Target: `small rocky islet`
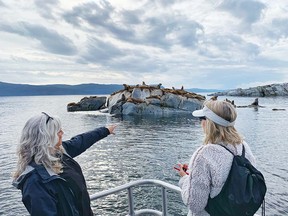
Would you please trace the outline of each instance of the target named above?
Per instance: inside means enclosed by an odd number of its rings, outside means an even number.
[[[172,89],[162,87],[162,84],[154,85],[148,85],[143,82],[142,84],[132,85],[123,84],[123,89],[115,92],[108,96],[96,96],[84,97],[78,103],[72,102],[67,105],[67,112],[84,111],[96,111],[105,112],[114,115],[156,115],[161,116],[177,114],[185,114],[193,112],[194,110],[201,109],[206,98],[205,96],[191,92],[185,90],[183,86],[179,89],[172,88]],[[253,103],[243,106],[237,106],[234,102],[226,98],[225,101],[232,103],[237,108],[264,108],[264,106],[259,105],[258,97],[281,96],[288,96],[288,83],[281,84],[274,84],[243,89],[242,88],[209,94],[211,100],[217,100],[217,96],[233,96],[252,97],[256,97]],[[278,108],[274,108],[273,111],[284,111],[287,109]]]
[[[288,96],[288,83],[284,83],[280,84],[276,84],[266,85],[254,87],[247,88],[245,89],[239,88],[225,91],[213,93],[214,94],[210,94],[207,96],[231,96],[250,97],[262,97],[281,96]]]
[[[273,84],[254,87],[247,88],[245,89],[239,88],[225,91],[208,94],[208,96],[216,97],[221,96],[226,96],[247,97],[256,97],[253,103],[252,103],[248,105],[240,106],[236,106],[235,104],[235,107],[240,108],[256,108],[256,109],[260,108],[264,108],[264,106],[259,105],[258,96],[259,98],[264,97],[287,96],[288,96],[288,83],[281,83],[277,84]],[[272,111],[286,111],[286,109],[282,108],[273,108]],[[225,99],[229,102],[227,98]],[[234,106],[234,102],[233,100],[233,104]]]
[[[94,111],[98,110],[101,112],[107,112],[113,115],[162,115],[181,114],[190,113],[193,111],[201,108],[206,98],[202,95],[186,91],[183,86],[179,89],[172,88],[172,89],[162,87],[162,84],[152,85],[148,85],[143,82],[142,84],[132,85],[123,84],[123,89],[113,93],[107,97],[103,96],[99,97],[96,96],[86,97],[82,99],[78,103],[72,102],[67,105],[67,112],[80,111]]]

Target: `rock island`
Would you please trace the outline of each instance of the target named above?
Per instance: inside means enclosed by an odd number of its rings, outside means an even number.
[[[99,97],[96,96],[86,97],[77,103],[73,102],[68,104],[67,107],[68,112],[77,111],[91,111],[98,110],[102,112],[107,112],[113,115],[155,115],[159,116],[175,114],[181,114],[190,113],[195,110],[201,108],[205,100],[205,96],[184,90],[183,86],[179,89],[172,88],[172,89],[162,87],[162,84],[154,85],[147,85],[143,82],[142,84],[132,85],[123,84],[123,89],[115,92],[107,97],[103,96]]]

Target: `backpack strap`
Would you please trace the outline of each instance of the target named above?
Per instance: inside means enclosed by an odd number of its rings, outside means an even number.
[[[262,216],[265,216],[265,197],[264,197],[262,205]]]
[[[242,146],[242,157],[245,157],[245,148],[243,143]]]
[[[234,153],[225,146],[223,145],[219,145],[221,146],[231,153],[234,157],[235,156]],[[242,145],[242,155],[241,156],[245,157],[245,148],[243,143]]]

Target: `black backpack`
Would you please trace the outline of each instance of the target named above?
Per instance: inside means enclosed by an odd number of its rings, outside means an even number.
[[[264,199],[267,188],[266,187],[265,180],[261,172],[256,169],[245,157],[245,149],[243,144],[242,156],[237,155],[235,156],[229,149],[224,146],[223,147],[230,152],[234,156],[231,168],[227,179],[220,193],[216,197],[212,198],[209,197],[207,205],[204,209],[212,216],[253,216],[255,212],[259,209]]]

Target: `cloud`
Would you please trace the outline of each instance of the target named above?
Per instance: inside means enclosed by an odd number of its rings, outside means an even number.
[[[153,58],[153,55],[148,56],[150,55],[141,52],[139,51],[130,51],[130,55],[127,55],[121,58],[113,59],[115,60],[110,63],[110,67],[116,70],[128,72],[132,75],[136,76],[148,74],[155,73],[164,72],[168,73],[168,64],[167,66],[161,62],[156,58]]]
[[[2,0],[0,0],[0,7],[6,7],[4,3],[3,4]]]
[[[288,60],[284,59],[283,60],[275,58],[273,59],[272,57],[268,56],[258,56],[251,64],[251,66],[260,68],[264,69],[265,68],[269,68],[272,72],[272,70],[280,72],[280,71],[285,70],[283,71],[288,71],[288,65],[287,67]]]
[[[163,17],[149,17],[144,20],[144,27],[146,23],[146,29],[139,34],[139,41],[144,44],[152,46],[156,46],[163,49],[168,49],[175,45],[179,45],[185,48],[194,48],[198,43],[200,38],[203,37],[204,32],[204,28],[198,23],[192,20],[187,19],[186,17],[180,16],[175,17],[171,15],[167,15]]]
[[[63,17],[65,21],[75,26],[83,29],[89,32],[94,32],[99,35],[105,35],[121,41],[150,46],[157,47],[164,49],[168,49],[175,44],[178,44],[184,47],[195,47],[203,33],[203,26],[196,22],[184,16],[175,15],[168,12],[159,15],[151,14],[144,9],[130,10],[117,10],[109,3],[105,1],[100,1],[100,3],[88,3],[75,7],[70,11],[63,14]]]
[[[276,18],[274,19],[273,19],[270,25],[266,27],[265,31],[266,31],[268,36],[272,39],[276,39],[277,40],[281,38],[287,38],[288,34],[288,29],[287,25],[288,21],[288,18]]]
[[[244,83],[238,84],[237,88],[241,88],[244,89],[254,87],[260,86],[269,85],[277,83],[280,83],[279,80],[268,80],[270,81],[261,82],[257,81],[248,83]]]
[[[243,26],[250,28],[251,24],[255,23],[255,22],[259,21],[259,20],[263,14],[263,12],[266,7],[263,3],[258,1],[252,0],[224,0],[218,7],[228,12],[232,15],[236,17],[241,20]]]
[[[240,68],[235,67],[233,70],[229,67],[225,68],[219,68],[211,69],[206,71],[206,77],[200,77],[196,80],[199,82],[205,83],[205,85],[215,88],[222,89],[230,89],[239,88],[254,87],[254,83],[266,83],[272,80],[274,82],[283,82],[284,74],[278,73],[273,73],[269,70],[255,70],[251,71],[251,68],[247,67],[238,67]],[[221,83],[221,85],[218,84]]]
[[[70,11],[63,13],[62,18],[68,23],[89,33],[97,34],[101,37],[106,36],[111,36],[120,40],[129,41],[135,37],[133,28],[130,26],[140,22],[134,11],[126,11],[122,14],[119,14],[115,9],[109,2],[105,1],[101,1],[97,3],[86,3],[75,7]]]
[[[45,28],[45,27],[39,25],[35,25],[22,22],[24,23],[18,23],[15,25],[10,25],[4,24],[0,25],[0,31],[2,31],[19,35],[25,37],[32,38],[38,41],[41,45],[44,50],[49,52],[52,53],[62,55],[74,55],[77,51],[77,49],[73,43],[74,42],[67,37],[59,34],[54,30]]]
[[[232,62],[237,63],[241,62],[250,61],[260,54],[260,49],[257,44],[250,43],[244,40],[240,36],[232,34],[227,35],[217,34],[211,35],[206,35],[206,37],[199,49],[198,53],[209,58],[214,61],[216,59],[220,62],[217,64],[222,64],[228,61],[232,64]]]
[[[45,18],[50,19],[54,19],[53,13],[53,9],[58,7],[59,1],[57,0],[44,0],[46,1],[40,0],[34,0],[34,2],[39,11],[40,14]]]
[[[128,0],[114,1],[102,0],[96,1],[32,0],[22,1],[12,0],[6,1],[0,0],[0,9],[3,14],[0,18],[0,39],[2,43],[0,54],[0,61],[1,67],[8,71],[19,71],[20,77],[27,72],[32,82],[35,71],[46,73],[46,83],[51,76],[51,83],[56,81],[57,76],[52,75],[59,73],[65,82],[83,82],[93,80],[103,83],[114,81],[132,83],[137,82],[156,83],[160,82],[167,87],[199,87],[225,89],[243,85],[247,83],[264,83],[269,81],[286,80],[284,75],[288,70],[286,56],[287,51],[288,31],[287,0],[276,0],[272,2],[268,0],[201,0],[193,1],[185,0],[181,1],[171,0],[142,0],[136,1]]]
[[[122,20],[124,24],[133,25],[141,24],[141,16],[143,13],[143,11],[139,9],[137,10],[123,10],[121,14],[120,13],[121,19]]]
[[[80,62],[85,63],[97,63],[105,65],[115,58],[119,57],[124,55],[124,49],[123,51],[119,49],[115,46],[112,43],[103,41],[96,38],[90,38],[87,43],[86,48],[86,50],[82,56],[82,60],[80,60]]]
[[[168,7],[177,2],[176,0],[151,0],[147,3],[150,4],[154,4],[152,5],[156,4],[157,6],[157,4],[165,7]]]
[[[80,54],[79,62],[86,64],[96,64],[104,69],[108,69],[113,71],[124,72],[128,72],[133,74],[146,73],[151,73],[159,71],[159,61],[153,52],[149,54],[144,50],[133,48],[128,48],[120,47],[108,41],[104,41],[96,38],[90,38],[87,42],[86,46],[86,50]]]
[[[97,4],[93,2],[81,4],[81,5],[73,7],[73,9],[64,13],[62,15],[64,19],[67,22],[75,26],[79,26],[80,27],[85,23],[95,27],[100,26],[106,26],[111,24],[109,24],[111,17],[111,15],[115,9],[112,5],[105,1],[101,1]]]
[[[285,19],[274,19],[272,22],[272,24],[274,28],[274,30],[278,29],[278,33],[279,37],[284,37],[285,39],[288,35],[288,27],[287,29],[288,18],[283,18]]]

